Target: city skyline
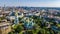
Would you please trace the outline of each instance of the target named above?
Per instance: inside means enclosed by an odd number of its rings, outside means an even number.
[[[21,6],[34,7],[60,7],[60,0],[0,0],[0,6],[5,6],[3,5],[10,6]]]

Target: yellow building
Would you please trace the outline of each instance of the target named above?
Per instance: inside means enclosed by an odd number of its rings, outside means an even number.
[[[10,25],[12,24],[8,23],[0,23],[0,34],[9,34],[7,33],[11,31],[11,26]]]

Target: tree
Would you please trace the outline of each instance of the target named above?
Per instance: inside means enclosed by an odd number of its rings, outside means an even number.
[[[16,34],[16,33],[20,33],[23,30],[23,27],[21,25],[18,24],[15,24],[12,26],[12,31],[8,33],[11,34],[13,33],[13,34],[15,33]],[[15,32],[13,33],[13,32]]]
[[[15,34],[14,31],[12,31],[7,34]]]
[[[18,25],[16,29],[14,29],[16,33],[17,32],[18,33],[22,31],[23,29],[23,27],[19,25]]]

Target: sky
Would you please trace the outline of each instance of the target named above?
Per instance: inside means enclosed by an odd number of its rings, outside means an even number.
[[[60,0],[0,0],[0,6],[5,6],[3,5],[8,6],[22,6],[35,7],[60,7]]]

